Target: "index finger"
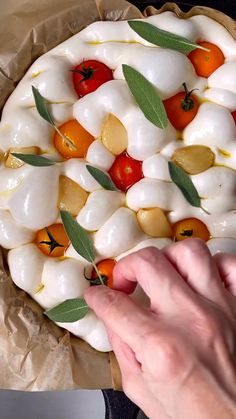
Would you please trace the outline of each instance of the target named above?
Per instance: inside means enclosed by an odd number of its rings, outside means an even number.
[[[180,293],[190,296],[192,292],[191,290],[177,271],[165,255],[159,250],[153,247],[149,247],[129,255],[118,262],[113,271],[113,285],[114,289],[129,293],[136,282],[140,285],[150,299],[152,307],[156,308],[163,311],[169,311],[173,308],[175,304],[172,291],[177,288]]]
[[[89,287],[85,292],[84,296],[87,303],[95,312],[98,317],[102,320],[107,327],[115,333],[137,353],[142,347],[144,340],[144,336],[154,331],[156,326],[156,320],[153,319],[154,315],[151,312],[140,307],[126,294],[120,293],[122,292],[112,290],[105,286],[98,286],[94,287]]]

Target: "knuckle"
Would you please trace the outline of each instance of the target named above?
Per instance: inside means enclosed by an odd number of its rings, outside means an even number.
[[[155,262],[157,258],[158,253],[158,249],[154,247],[148,247],[137,251],[136,255],[137,261],[138,262],[145,262],[149,264],[151,264]]]
[[[166,380],[171,377],[176,377],[180,375],[183,371],[185,367],[185,364],[180,344],[177,339],[170,336],[162,336],[158,334],[151,334],[146,337],[146,346],[148,349],[146,356],[147,356],[147,361],[151,359],[155,360],[151,365],[151,371],[154,375],[160,379]]]
[[[182,251],[192,256],[193,255],[197,255],[201,256],[209,253],[208,249],[204,242],[201,239],[197,238],[191,238],[187,240],[185,240],[179,243],[179,251]]]

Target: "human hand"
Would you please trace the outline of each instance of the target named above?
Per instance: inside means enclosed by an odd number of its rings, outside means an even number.
[[[111,343],[121,369],[123,389],[130,398],[152,419],[214,419],[227,419],[236,417],[236,362],[235,358],[236,338],[236,298],[228,291],[236,291],[236,259],[231,256],[221,255],[213,258],[204,243],[197,239],[189,239],[172,245],[161,251],[154,248],[147,248],[130,255],[119,261],[114,270],[114,291],[104,286],[92,287],[86,291],[86,301],[106,325]],[[139,307],[126,293],[131,292],[138,282],[150,299],[150,309]],[[233,264],[233,273],[228,269]]]

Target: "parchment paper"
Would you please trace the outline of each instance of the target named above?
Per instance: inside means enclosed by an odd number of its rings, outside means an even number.
[[[58,327],[43,315],[43,310],[22,291],[15,286],[10,278],[6,262],[6,252],[0,248],[0,388],[31,391],[76,389],[81,388],[93,389],[110,388],[121,389],[121,375],[114,354],[101,353],[93,349],[83,341],[71,335],[66,331]],[[137,8],[123,0],[7,0],[0,0],[1,13],[0,22],[0,111],[7,98],[33,61],[41,55],[96,20],[123,20],[133,18],[139,18],[143,16]],[[184,18],[197,14],[205,14],[223,24],[236,39],[236,22],[222,13],[209,8],[195,7],[185,15],[173,2],[165,4],[160,10],[148,6],[144,12],[145,16],[169,10]]]

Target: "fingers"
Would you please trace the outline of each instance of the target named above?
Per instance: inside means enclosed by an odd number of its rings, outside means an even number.
[[[229,254],[219,253],[215,255],[214,256],[214,260],[218,268],[219,273],[227,289],[232,295],[236,296],[236,256],[235,256]]]
[[[165,249],[163,251],[169,260],[176,268],[180,274],[190,286],[193,290],[202,296],[205,297],[214,302],[223,303],[225,300],[224,288],[215,262],[204,242],[198,239],[189,239],[169,246]]]
[[[156,319],[152,320],[152,313],[136,305],[129,296],[118,291],[112,290],[105,286],[97,286],[95,287],[91,287],[87,289],[84,296],[88,304],[95,312],[99,318],[101,318],[107,328],[108,328],[118,335],[123,341],[131,347],[134,352],[139,352],[141,347],[142,347],[144,336],[155,328]]]
[[[155,397],[148,388],[142,376],[139,363],[136,360],[134,353],[127,344],[122,341],[120,337],[108,329],[108,333],[110,341],[120,367],[122,378],[122,383],[123,389],[129,398],[143,410],[148,417],[158,417],[158,419],[165,419],[167,418],[163,411],[159,405]]]
[[[164,311],[170,312],[176,309],[172,295],[171,288],[178,288],[180,292],[187,294],[192,293],[174,267],[161,251],[155,248],[151,247],[150,248],[146,248],[127,256],[119,261],[115,267],[113,275],[115,288],[125,292],[132,287],[130,284],[138,282],[150,299],[151,301],[151,307],[159,312]]]

